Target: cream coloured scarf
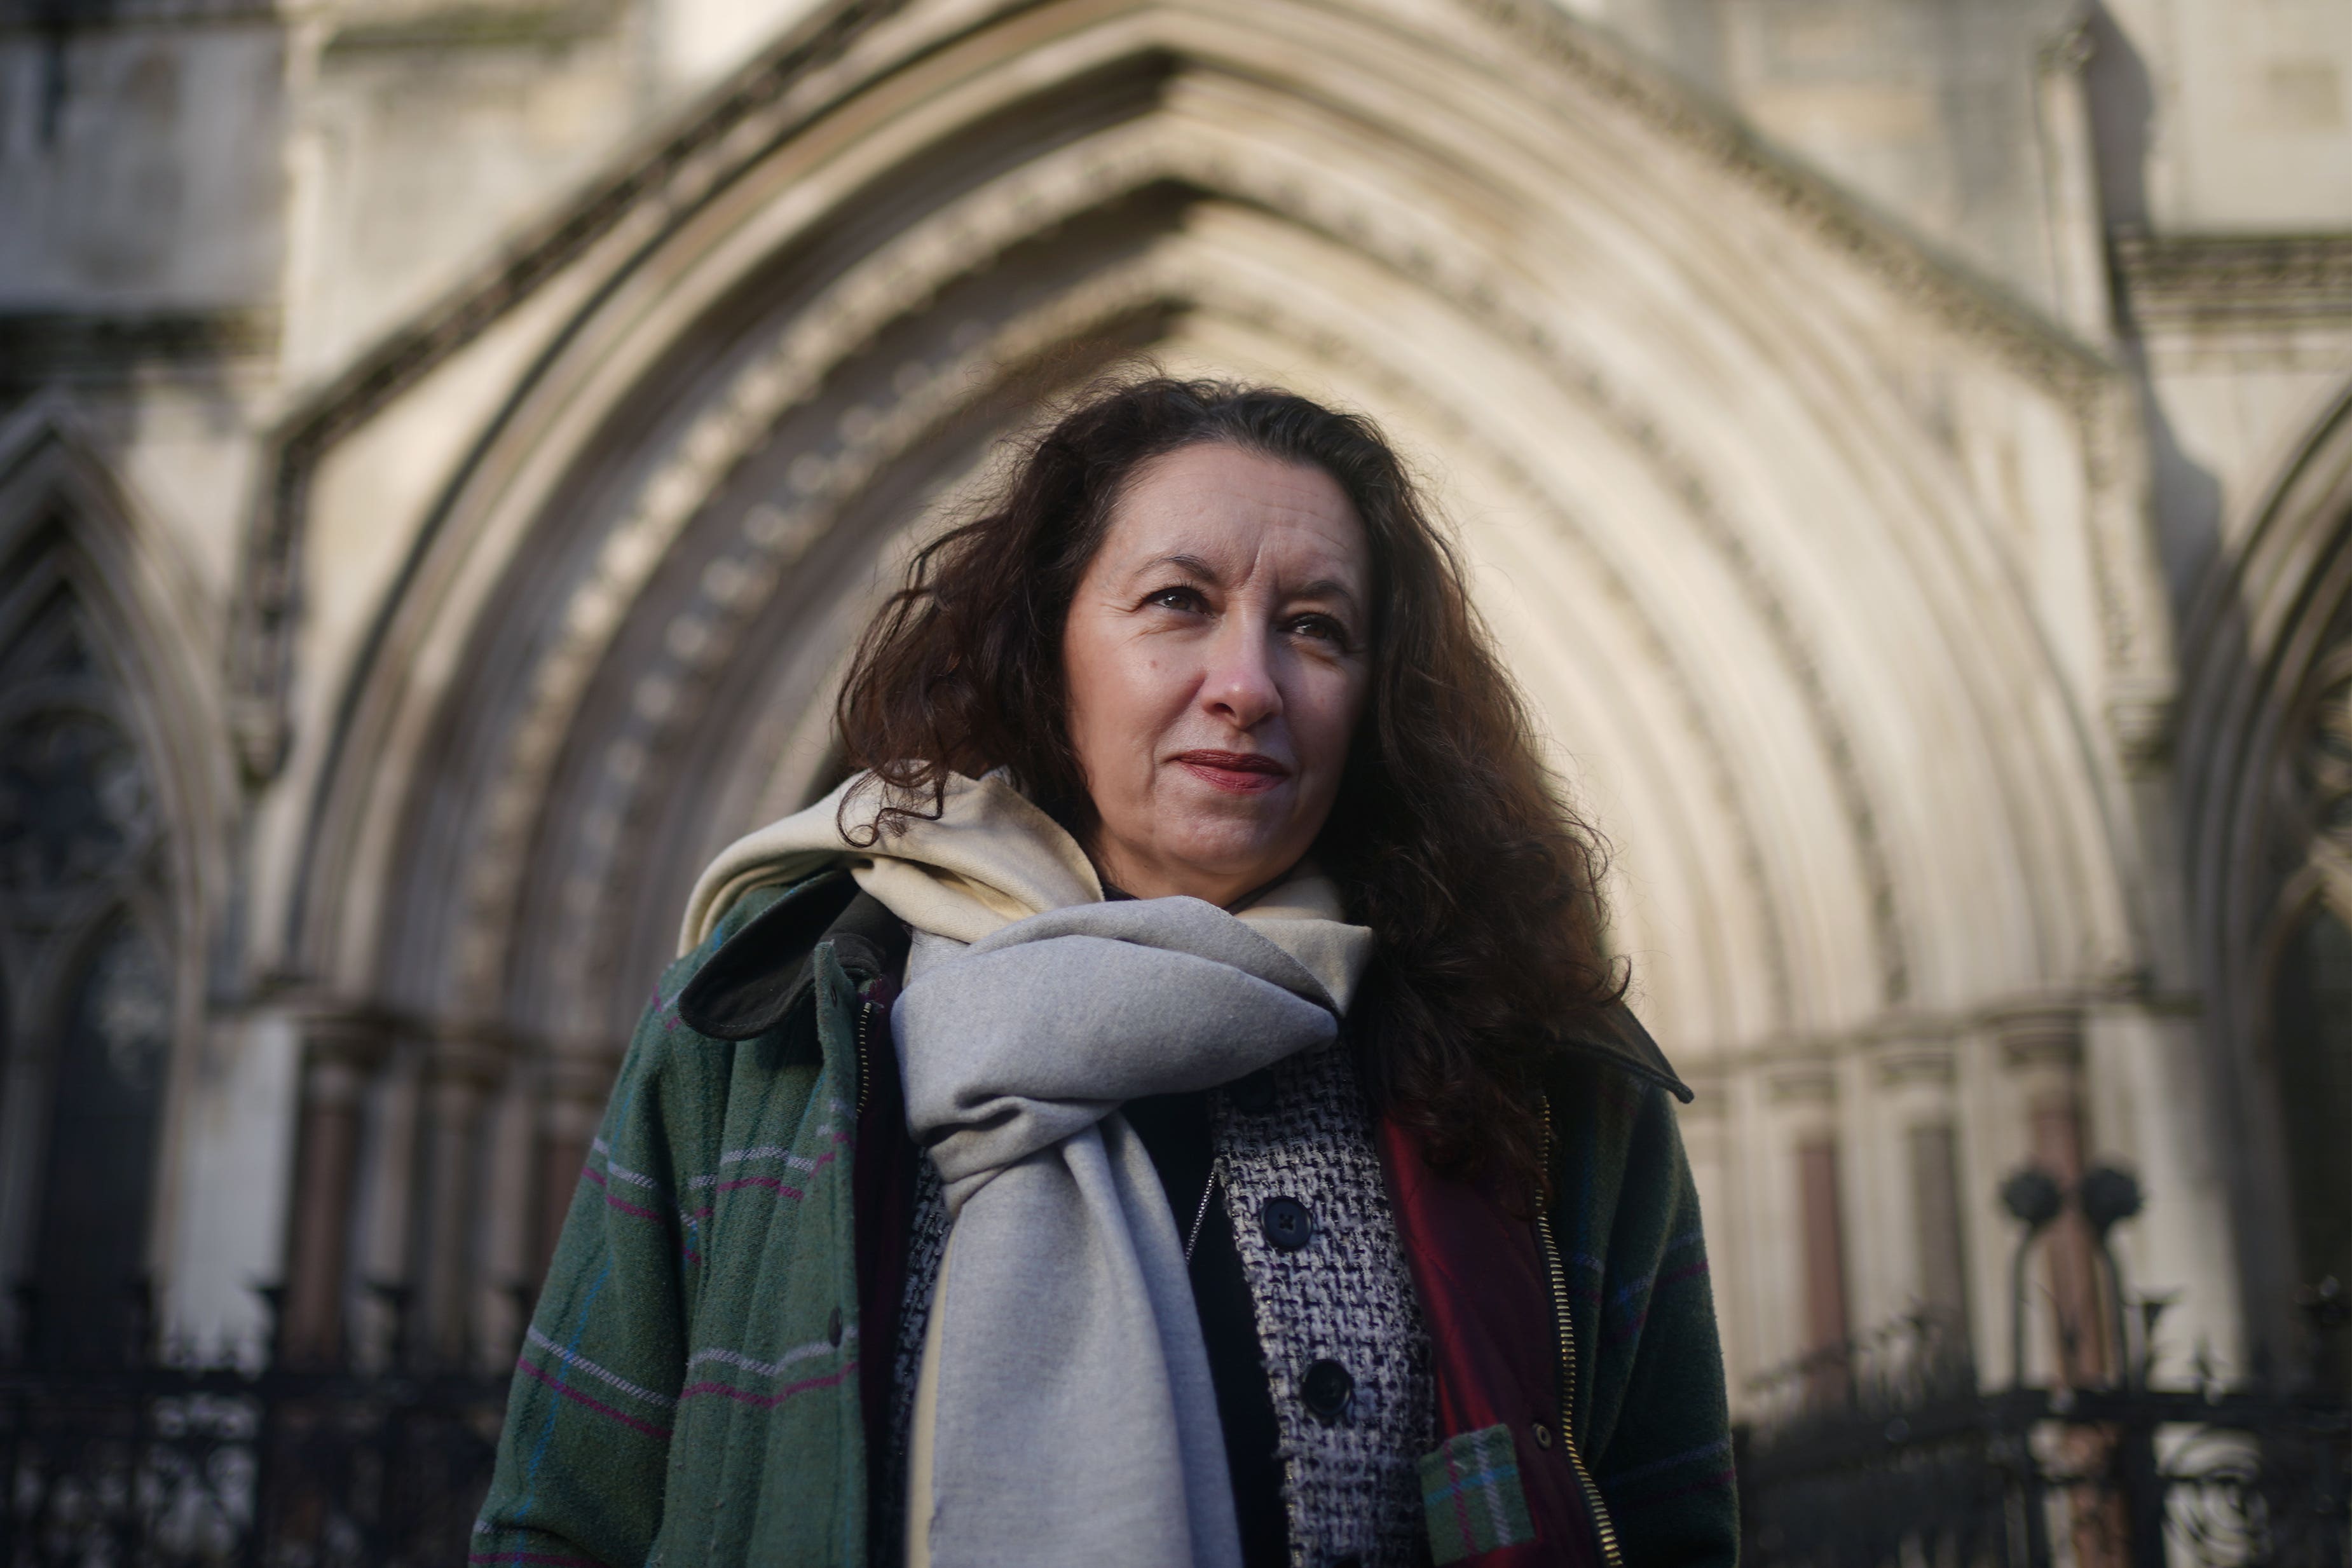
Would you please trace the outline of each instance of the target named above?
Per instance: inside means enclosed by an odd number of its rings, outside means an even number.
[[[918,932],[959,944],[975,942],[1012,923],[1046,911],[1103,901],[1102,884],[1083,848],[1046,813],[1018,792],[999,771],[977,779],[952,776],[939,821],[916,821],[906,832],[862,848],[843,837],[836,821],[841,802],[866,776],[855,776],[817,803],[737,840],[705,868],[689,896],[677,946],[680,956],[702,944],[734,903],[755,888],[794,882],[833,864],[848,864],[857,883]],[[1320,982],[1344,1013],[1371,948],[1369,930],[1346,924],[1338,888],[1327,878],[1303,865],[1296,874],[1255,897],[1235,915],[1289,953]]]
[[[1117,1110],[1129,1097],[1208,1087],[1330,1041],[1370,951],[1370,933],[1342,922],[1336,888],[1314,873],[1297,874],[1235,915],[1188,897],[1104,904],[1099,882],[1076,841],[998,776],[952,781],[942,815],[861,850],[838,832],[840,793],[734,844],[703,874],[690,900],[680,950],[695,947],[743,893],[846,862],[858,883],[917,931],[907,990],[891,1014],[913,1133],[929,1148],[948,1190],[953,1223],[926,1340],[908,1521],[910,1557],[943,1565],[1116,1561],[1165,1568],[1230,1568],[1240,1552],[1213,1387],[1175,1221],[1149,1156]]]

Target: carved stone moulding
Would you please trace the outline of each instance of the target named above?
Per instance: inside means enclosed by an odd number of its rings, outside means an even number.
[[[2081,1063],[2083,1049],[2082,1012],[2078,1006],[2069,1001],[2037,1001],[2010,1003],[1986,1012],[1986,1020],[2000,1042],[2004,1063],[2016,1069],[2039,1065],[2073,1066]]]
[[[314,997],[297,1001],[291,1009],[303,1046],[307,1068],[304,1092],[306,1103],[342,1105],[357,1104],[369,1080],[381,1069],[390,1056],[398,1023],[393,1014],[370,1005]]]
[[[2137,776],[2157,772],[2171,758],[2177,717],[2177,697],[2168,684],[2140,683],[2124,686],[2109,695],[2105,706],[2108,725],[2126,767]]]
[[[1826,1061],[1792,1062],[1775,1068],[1767,1079],[1768,1097],[1773,1104],[1822,1108],[1833,1105],[1837,1095],[1837,1078],[1832,1065]]]
[[[0,389],[28,387],[52,382],[116,380],[142,371],[239,361],[266,362],[277,353],[280,324],[278,311],[269,307],[168,312],[89,312],[31,310],[0,312]]]
[[[2113,257],[2125,305],[2132,323],[2148,334],[2188,329],[2273,326],[2305,322],[2352,325],[2352,234],[2213,235],[2161,235],[2128,231],[2113,237]]]
[[[1948,1092],[1956,1081],[1956,1061],[1948,1044],[1907,1041],[1887,1047],[1877,1055],[1874,1065],[1880,1085],[1889,1089],[1920,1089]]]

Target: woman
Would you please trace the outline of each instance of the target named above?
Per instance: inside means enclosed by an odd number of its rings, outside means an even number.
[[[1551,792],[1521,709],[1404,469],[1370,424],[1278,391],[1152,378],[1097,389],[1022,453],[996,505],[926,548],[859,649],[837,715],[854,775],[831,799],[732,845],[696,886],[680,946],[629,1051],[528,1334],[475,1563],[1728,1564],[1737,1555],[1730,1444],[1696,1204],[1666,1095],[1689,1096],[1629,1012],[1601,943],[1597,854]]]

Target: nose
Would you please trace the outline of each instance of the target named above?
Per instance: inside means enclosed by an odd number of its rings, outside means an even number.
[[[1243,730],[1251,729],[1281,711],[1282,700],[1266,637],[1243,616],[1227,616],[1208,648],[1208,663],[1200,699],[1208,713]]]

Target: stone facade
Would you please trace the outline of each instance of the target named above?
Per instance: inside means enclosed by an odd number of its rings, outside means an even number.
[[[2119,1235],[2134,1288],[2185,1292],[2170,1333],[2231,1361],[2284,1343],[2351,1194],[2313,1195],[2306,1101],[2352,1041],[2322,911],[2352,907],[2352,14],[2332,0],[8,0],[0,53],[0,1273],[88,1292],[49,1266],[89,1117],[121,1146],[104,1212],[189,1331],[248,1328],[256,1281],[284,1281],[294,1344],[379,1346],[388,1286],[439,1354],[509,1345],[630,1026],[706,856],[825,782],[830,683],[895,560],[1039,402],[1119,354],[1287,383],[1374,413],[1433,480],[1574,794],[1613,840],[1616,928],[1642,1012],[1701,1096],[1683,1120],[1706,1203],[1734,1384],[1924,1303],[1968,1324],[1980,1366],[2007,1369],[2010,1228],[1992,1194],[2019,1164],[2128,1163],[2151,1202]]]

